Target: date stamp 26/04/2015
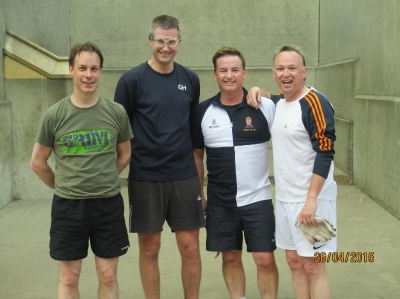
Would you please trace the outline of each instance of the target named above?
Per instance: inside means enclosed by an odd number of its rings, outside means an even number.
[[[340,262],[341,263],[373,263],[374,261],[374,252],[327,252],[329,253],[323,252],[315,252],[314,255],[314,262],[317,263],[327,263],[331,262],[336,263]]]

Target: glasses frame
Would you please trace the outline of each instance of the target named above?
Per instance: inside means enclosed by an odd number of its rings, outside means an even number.
[[[149,36],[150,39],[156,47],[161,48],[162,48],[166,45],[170,48],[174,48],[178,46],[180,41],[181,41],[181,38],[176,38],[178,39],[173,38],[169,39],[161,39],[163,38],[156,39],[152,36]],[[174,45],[170,45],[169,42],[175,40],[176,40],[176,44]],[[161,45],[156,42],[160,41],[163,40],[164,43]]]

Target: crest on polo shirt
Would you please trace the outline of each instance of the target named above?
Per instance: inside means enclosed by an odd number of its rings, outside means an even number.
[[[220,131],[220,126],[215,119],[212,119],[211,124],[210,126],[209,124],[209,131],[210,133],[214,133]]]
[[[242,130],[246,132],[252,131],[256,131],[257,129],[253,126],[252,122],[252,118],[250,116],[246,116],[245,121],[245,128]]]

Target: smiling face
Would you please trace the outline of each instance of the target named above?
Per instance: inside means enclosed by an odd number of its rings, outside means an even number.
[[[178,45],[174,47],[171,47],[166,44],[160,48],[149,38],[149,43],[152,48],[152,52],[153,56],[152,61],[158,65],[164,67],[172,64],[175,57],[178,51],[181,41],[179,41]],[[153,31],[153,36],[154,40],[161,39],[179,39],[178,30],[177,28],[166,29],[160,28],[162,27],[158,27]]]
[[[306,69],[303,65],[302,59],[300,55],[293,51],[285,51],[278,54],[275,59],[274,63],[273,76],[280,89],[284,94],[286,101],[293,101],[300,97],[303,91],[305,84],[306,73]]]
[[[76,55],[75,60],[74,66],[69,66],[69,72],[73,79],[74,85],[74,93],[78,93],[86,97],[90,96],[97,93],[96,91],[99,84],[100,77],[101,73],[100,63],[100,59],[97,53],[93,52],[82,51]]]
[[[244,69],[243,66],[242,61],[239,56],[233,55],[226,55],[218,58],[216,64],[216,68],[214,72],[214,77],[219,86],[221,93],[229,94],[242,91],[243,82],[247,75],[247,69]]]

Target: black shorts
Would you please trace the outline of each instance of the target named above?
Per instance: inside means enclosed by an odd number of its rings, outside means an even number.
[[[50,255],[53,259],[61,261],[70,261],[83,259],[87,256],[89,240],[93,253],[97,256],[103,258],[113,258],[118,257],[126,253],[129,247],[129,240],[124,217],[124,206],[121,194],[120,193],[115,196],[110,198],[83,199],[79,200],[64,199],[56,195],[53,198],[51,218],[50,239]]]
[[[130,206],[130,232],[141,233],[150,233],[161,232],[163,229],[163,225],[166,220],[172,231],[197,229],[205,226],[202,210],[202,203],[200,193],[200,182],[198,176],[186,179],[169,181],[128,181],[128,190]]]
[[[206,250],[211,251],[221,251],[242,250],[243,240],[243,231],[248,252],[270,252],[276,250],[275,233],[275,222],[274,209],[272,200],[264,200],[241,207],[223,207],[212,205],[208,205],[206,226],[207,232]]]

